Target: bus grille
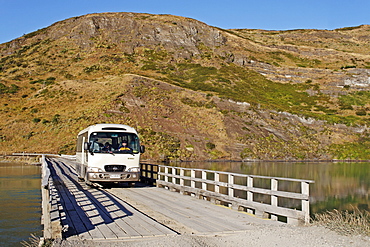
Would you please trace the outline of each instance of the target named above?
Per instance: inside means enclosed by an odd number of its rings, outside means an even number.
[[[126,166],[122,165],[106,165],[105,167],[105,171],[108,172],[123,172],[126,168]]]

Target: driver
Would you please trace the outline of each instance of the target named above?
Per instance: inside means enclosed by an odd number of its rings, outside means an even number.
[[[127,142],[125,139],[123,142],[122,140],[122,144],[119,146],[118,150],[121,151],[132,152],[132,148],[129,147]]]

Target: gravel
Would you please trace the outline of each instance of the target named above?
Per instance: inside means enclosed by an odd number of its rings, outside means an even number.
[[[162,236],[139,238],[132,238],[110,241],[95,241],[81,240],[77,238],[65,240],[58,239],[54,241],[53,246],[58,247],[73,247],[77,246],[82,247],[92,246],[101,247],[132,246],[138,247],[147,246],[185,247],[196,246],[228,247],[243,246],[290,246],[311,247],[324,246],[322,247],[351,246],[361,247],[370,246],[370,237],[364,236],[344,236],[336,233],[323,227],[313,226],[303,226],[299,227],[289,226],[273,226],[255,225],[254,229],[245,231],[214,234],[200,235],[187,234],[171,236]]]

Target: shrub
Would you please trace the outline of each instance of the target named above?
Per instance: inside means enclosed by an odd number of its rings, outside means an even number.
[[[214,143],[208,142],[206,144],[207,149],[211,149],[211,150],[215,148],[216,146]]]
[[[8,87],[2,83],[0,83],[0,94],[5,94],[10,93],[8,94],[13,94],[17,92],[18,92],[19,88],[17,85],[13,84],[12,83],[10,87]]]
[[[37,84],[35,83],[41,84],[47,86],[53,84],[54,84],[54,83],[56,79],[55,77],[50,77],[46,79],[42,79],[30,81],[30,84]]]
[[[85,67],[83,70],[85,73],[89,73],[97,71],[105,71],[110,70],[110,67],[107,66],[93,65],[89,67]]]
[[[59,114],[55,114],[53,117],[52,122],[54,124],[58,124],[60,120],[60,115]]]
[[[360,109],[356,111],[356,115],[361,116],[366,116],[367,114],[366,110],[362,109]]]

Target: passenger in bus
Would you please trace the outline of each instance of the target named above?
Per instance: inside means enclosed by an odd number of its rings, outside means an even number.
[[[119,148],[119,151],[122,152],[132,153],[132,148],[129,147],[127,141],[123,140],[125,141],[122,141],[122,143]]]
[[[93,152],[99,152],[101,151],[101,147],[103,146],[102,144],[98,142],[98,139],[95,139],[91,141],[90,146],[90,151]]]
[[[106,142],[103,147],[102,150],[102,151],[109,152],[113,149],[112,148],[109,142]]]

